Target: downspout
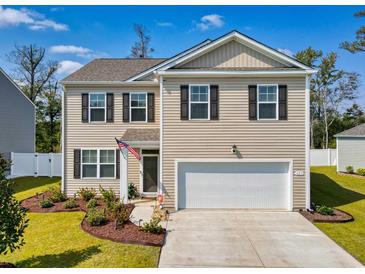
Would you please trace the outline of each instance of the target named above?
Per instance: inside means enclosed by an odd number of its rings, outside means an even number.
[[[160,156],[159,167],[159,194],[162,195],[163,195],[163,184],[162,180],[163,174],[163,76],[161,76],[159,77],[160,85],[160,141],[160,147],[159,152]]]
[[[311,200],[310,193],[310,74],[306,74],[306,80],[305,78],[306,83],[305,90],[305,173],[306,179],[305,177],[306,189],[306,209],[310,209]]]

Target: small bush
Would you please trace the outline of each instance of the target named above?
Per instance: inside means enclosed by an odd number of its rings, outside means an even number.
[[[53,202],[51,200],[47,199],[45,200],[43,200],[39,202],[39,206],[42,208],[50,208],[54,206]]]
[[[116,202],[119,200],[116,195],[114,191],[112,189],[106,190],[100,185],[99,188],[99,190],[102,196],[102,198],[105,203],[106,207],[108,210],[109,211],[113,210],[113,207],[115,207]]]
[[[124,206],[123,205],[120,211],[119,211],[115,217],[116,226],[122,226],[129,220],[130,216],[129,210]]]
[[[346,169],[347,173],[352,174],[354,173],[354,169],[353,166],[346,166]]]
[[[131,183],[128,186],[128,199],[134,199],[138,197],[139,197],[139,193],[137,188],[135,184]]]
[[[96,196],[96,193],[95,189],[91,188],[90,189],[88,188],[80,188],[80,189],[77,193],[77,194],[82,200],[87,201],[91,200],[92,199]]]
[[[49,199],[54,203],[63,202],[67,200],[67,196],[61,191],[59,187],[50,187],[48,190],[48,191],[50,194],[50,195]]]
[[[96,199],[95,198],[91,198],[93,199],[90,199],[88,203],[86,205],[87,208],[94,208],[98,206],[98,203]]]
[[[105,211],[100,209],[95,208],[91,208],[88,212],[86,218],[90,225],[95,226],[99,226],[105,224],[107,221],[106,214],[105,216]]]
[[[71,200],[67,200],[64,204],[64,208],[66,209],[70,209],[77,208],[79,206],[76,201],[75,199],[69,199]]]
[[[358,168],[356,171],[357,174],[363,176],[365,176],[365,168]]]
[[[156,218],[153,218],[149,221],[151,222],[145,222],[141,228],[140,228],[142,231],[156,234],[160,234],[163,230],[162,226],[160,224],[160,220]]]
[[[335,215],[334,213],[334,209],[330,207],[323,205],[317,205],[316,208],[316,212],[317,212],[322,215]]]

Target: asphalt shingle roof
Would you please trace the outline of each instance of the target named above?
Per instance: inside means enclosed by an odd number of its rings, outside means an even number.
[[[365,123],[364,123],[357,126],[339,133],[334,136],[337,137],[343,137],[360,136],[364,136],[365,138]]]
[[[127,129],[122,137],[122,140],[125,141],[159,141],[160,139],[160,129],[158,128],[156,129]]]
[[[81,68],[63,79],[63,81],[124,81],[166,60],[166,58],[144,58],[140,59],[128,58],[99,58],[101,59],[96,59],[85,65]]]

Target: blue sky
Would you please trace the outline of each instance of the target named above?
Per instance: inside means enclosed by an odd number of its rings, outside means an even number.
[[[19,45],[35,43],[46,48],[48,58],[60,61],[63,66],[57,77],[63,77],[76,68],[96,57],[127,57],[135,38],[133,30],[133,23],[143,24],[149,28],[152,39],[152,46],[155,50],[153,57],[169,57],[208,38],[213,39],[234,29],[238,30],[274,48],[286,50],[290,53],[294,53],[309,46],[326,51],[337,51],[339,55],[339,67],[349,71],[355,71],[361,74],[361,82],[359,103],[365,108],[365,53],[352,54],[338,48],[339,43],[345,40],[353,40],[356,29],[365,24],[364,18],[356,18],[352,15],[357,11],[365,8],[365,6],[26,6],[1,6],[0,11],[0,64],[7,72],[11,72],[12,68],[5,58],[6,53],[12,50],[15,44]]]

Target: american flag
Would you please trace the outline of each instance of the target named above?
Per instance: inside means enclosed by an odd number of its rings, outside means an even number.
[[[115,138],[116,141],[120,150],[123,154],[123,150],[126,149],[131,153],[133,154],[136,159],[140,161],[141,159],[140,155],[134,150],[131,146],[124,142]]]

